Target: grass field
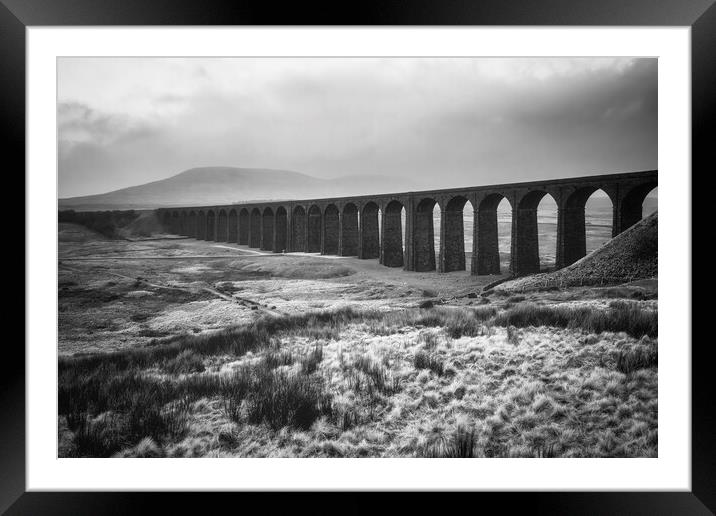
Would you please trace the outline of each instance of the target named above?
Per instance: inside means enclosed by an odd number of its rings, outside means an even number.
[[[208,336],[181,338],[166,344],[99,355],[61,358],[59,365],[60,456],[194,456],[401,457],[552,457],[657,456],[657,318],[655,310],[640,308],[638,302],[618,301],[604,309],[549,307],[519,301],[504,310],[485,305],[475,308],[417,308],[392,312],[337,310],[294,316],[267,317]]]

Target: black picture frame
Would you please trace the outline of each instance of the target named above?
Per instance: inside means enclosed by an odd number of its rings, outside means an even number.
[[[716,86],[716,7],[713,0],[514,0],[366,1],[349,5],[342,2],[275,5],[270,2],[162,0],[0,0],[0,114],[5,132],[3,154],[15,170],[25,170],[25,30],[27,26],[140,25],[456,25],[691,26],[692,120],[692,172],[699,169],[703,175],[713,166]],[[469,494],[480,498],[478,503],[507,508],[524,505],[532,512],[590,514],[710,514],[716,511],[716,455],[713,450],[716,432],[713,398],[712,362],[708,360],[710,341],[692,346],[692,492],[494,493]],[[25,492],[25,350],[7,344],[3,361],[14,366],[2,368],[0,398],[0,511],[9,514],[83,514],[148,512],[160,498],[163,510],[192,507],[186,495],[177,493],[49,493]],[[352,494],[338,506],[342,512],[361,513],[376,510],[361,494]],[[264,494],[221,494],[229,504],[241,496],[241,506],[266,503]],[[427,507],[424,495],[417,493],[401,505],[402,512]],[[304,499],[303,493],[283,502],[295,506]],[[451,505],[462,503],[459,497],[451,499]],[[25,266],[25,280],[33,273]],[[690,341],[672,345],[691,346]]]

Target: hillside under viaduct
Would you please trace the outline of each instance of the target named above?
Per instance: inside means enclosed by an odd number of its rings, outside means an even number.
[[[585,203],[594,192],[601,189],[610,199],[613,207],[612,236],[617,235],[641,219],[643,202],[647,194],[657,186],[657,170],[474,187],[349,197],[267,202],[241,203],[230,205],[163,208],[157,211],[166,231],[203,240],[237,243],[272,252],[305,252],[373,259],[388,267],[401,267],[409,271],[433,271],[448,272],[466,269],[463,210],[468,202],[473,212],[473,239],[470,268],[472,275],[500,274],[497,207],[504,198],[508,201],[512,212],[510,259],[510,272],[516,275],[538,272],[540,268],[538,241],[537,208],[544,196],[552,196],[557,206],[557,235],[556,268],[562,268],[586,255]],[[436,204],[440,207],[440,227],[434,227],[433,211]],[[439,233],[439,252],[435,250],[435,231]]]

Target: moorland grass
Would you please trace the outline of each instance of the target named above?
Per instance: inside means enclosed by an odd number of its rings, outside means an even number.
[[[304,374],[310,374],[316,371],[320,363],[323,359],[323,347],[320,343],[301,360],[301,369]]]
[[[183,351],[174,358],[166,360],[163,366],[164,371],[169,374],[186,374],[198,372],[203,372],[205,369],[202,357],[192,350],[188,349]]]
[[[282,350],[269,350],[264,355],[263,359],[264,363],[268,369],[275,369],[282,366],[287,366],[291,365],[295,362],[295,358],[290,351]]]
[[[615,307],[611,305],[606,309],[599,309],[584,307],[545,306],[528,303],[523,303],[515,306],[497,315],[494,319],[494,323],[499,326],[532,327],[546,326],[575,329],[597,334],[607,331],[612,332],[624,332],[634,337],[639,338],[645,335],[655,338],[658,334],[658,313],[653,310],[644,310],[634,303],[621,303]]]
[[[475,430],[466,428],[460,425],[455,430],[449,437],[440,439],[436,442],[422,450],[419,456],[430,458],[472,458],[477,457]]]
[[[168,439],[175,439],[184,432],[186,420],[186,404],[168,404],[181,399],[185,391],[172,388],[172,384],[148,378],[135,371],[125,372],[112,372],[105,370],[77,377],[59,384],[59,413],[65,416],[69,429],[75,433],[75,455],[80,456],[106,457],[124,447],[130,446],[148,436],[158,442]],[[200,395],[195,391],[194,396]]]
[[[423,350],[420,350],[415,353],[414,357],[413,364],[416,369],[427,369],[432,371],[440,377],[444,374],[444,362],[435,356],[430,354]]]
[[[323,344],[319,343],[302,357],[276,347],[284,336],[337,335],[350,323],[375,334],[394,332],[403,327],[436,328],[453,339],[484,334],[484,327],[501,326],[508,328],[508,342],[520,344],[515,328],[547,326],[582,330],[589,333],[624,332],[641,340],[638,344],[621,349],[615,354],[616,370],[627,375],[658,365],[656,344],[648,338],[657,336],[657,314],[655,310],[641,309],[636,302],[617,302],[604,309],[538,305],[523,303],[498,313],[494,307],[460,308],[439,307],[388,312],[340,310],[259,319],[249,325],[233,327],[210,335],[179,337],[168,343],[104,354],[61,358],[59,362],[58,408],[73,435],[73,456],[109,456],[149,438],[160,446],[175,440],[186,432],[187,421],[193,402],[205,398],[218,399],[228,420],[266,426],[274,431],[287,426],[301,430],[307,429],[318,419],[325,417],[344,430],[356,426],[362,417],[348,406],[334,407],[333,395],[319,373],[319,366],[323,359]],[[343,364],[346,385],[369,406],[373,408],[401,390],[401,380],[379,361],[366,354]],[[424,347],[415,352],[411,363],[416,370],[427,369],[441,377],[446,369],[443,362],[433,351],[441,342],[439,330],[422,331],[416,342]],[[250,351],[263,353],[261,360],[245,364],[229,375],[205,371],[204,360],[211,355],[241,356]],[[469,433],[457,432],[453,438],[424,453],[430,456],[471,456]],[[490,443],[479,448],[483,456],[497,456],[505,451]],[[551,457],[552,451],[540,448],[531,455]],[[166,375],[146,374],[155,370]]]
[[[280,371],[273,371],[259,368],[254,371],[253,380],[246,398],[247,406],[247,422],[255,424],[267,424],[271,429],[278,430],[286,426],[306,430],[322,415],[331,415],[331,396],[326,390],[321,378],[301,372],[297,373]]]
[[[367,392],[370,396],[374,393],[380,393],[390,395],[399,390],[399,381],[391,376],[388,370],[381,364],[377,362],[370,357],[364,355],[356,358],[352,365],[355,370],[363,373],[369,382],[362,384],[366,387],[364,389],[358,388],[357,390]]]
[[[625,374],[629,374],[638,370],[658,366],[658,349],[656,343],[648,339],[642,339],[638,344],[627,349],[623,349],[619,351],[616,357],[616,369]]]

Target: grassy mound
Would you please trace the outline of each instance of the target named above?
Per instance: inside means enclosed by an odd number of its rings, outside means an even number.
[[[73,210],[63,210],[58,212],[58,223],[68,223],[79,224],[88,228],[109,238],[121,238],[117,229],[127,225],[137,218],[139,214],[133,210],[113,211],[77,212]]]
[[[118,229],[118,233],[125,238],[140,237],[148,237],[152,235],[164,233],[162,225],[155,211],[151,211],[140,213],[138,217],[125,226]]]
[[[94,235],[112,239],[121,239],[141,237],[147,237],[164,232],[162,225],[154,210],[142,212],[132,210],[118,211],[102,211],[76,212],[72,210],[62,210],[58,215],[60,238],[73,239],[72,241],[81,241],[92,240]],[[72,229],[76,230],[79,225],[92,232],[81,235],[74,231],[69,234],[62,235],[62,230]],[[75,227],[71,229],[70,225]]]
[[[655,278],[658,276],[658,225],[657,212],[654,212],[604,245],[568,267],[554,272],[519,278],[502,284],[495,290],[520,291],[559,287],[605,285],[611,285]]]

